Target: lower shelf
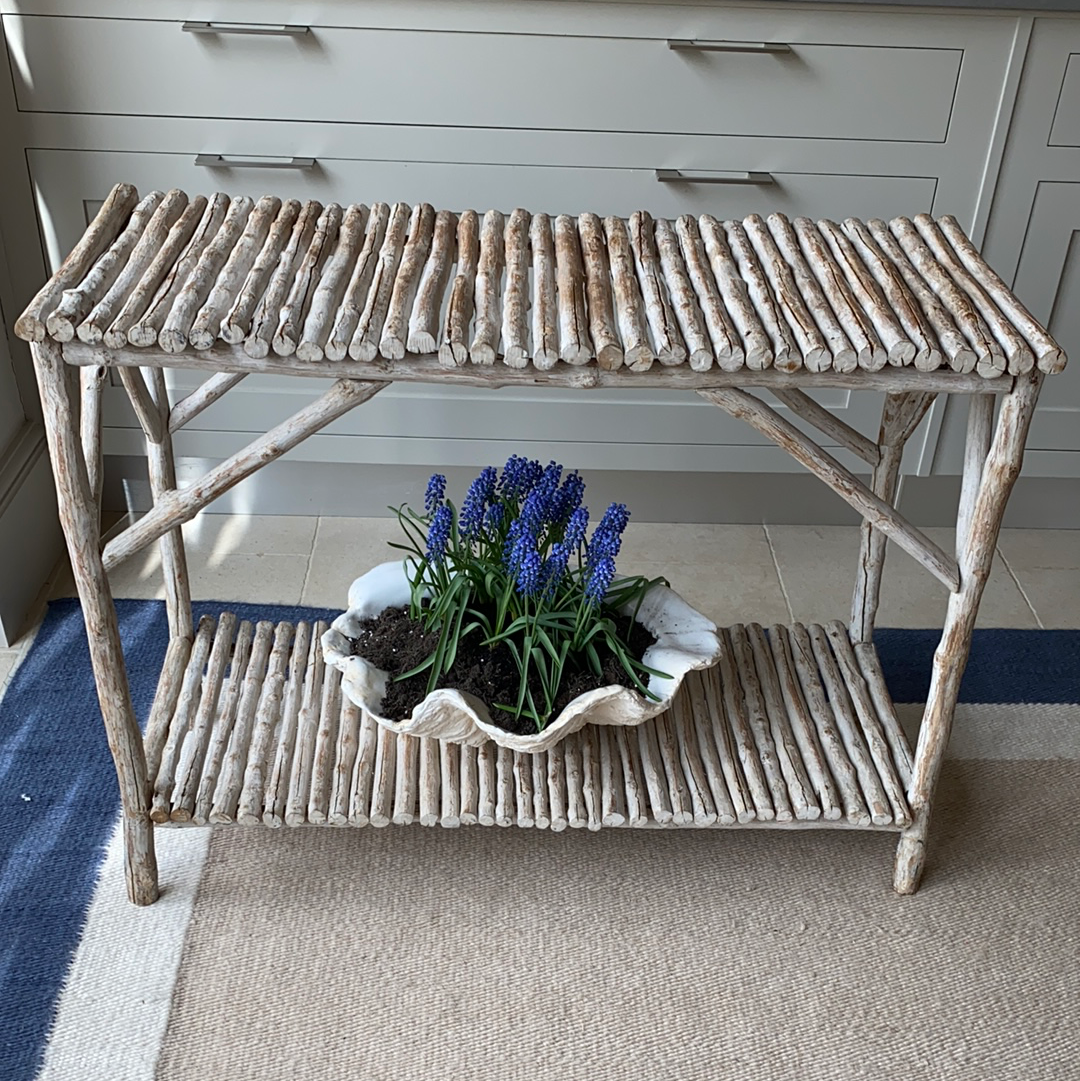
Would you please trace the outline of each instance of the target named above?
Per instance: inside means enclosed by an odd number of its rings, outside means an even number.
[[[639,727],[588,726],[544,754],[521,754],[489,744],[474,748],[389,733],[341,695],[340,674],[323,663],[319,643],[324,623],[242,623],[229,613],[202,620],[193,641],[171,641],[145,736],[155,822],[183,824],[352,825],[422,824],[449,827],[472,824],[549,828],[656,827],[729,827],[902,829],[911,819],[904,794],[913,758],[890,701],[873,646],[850,643],[844,624],[776,626],[736,625],[721,631],[723,650],[717,667],[689,675],[670,710]]]

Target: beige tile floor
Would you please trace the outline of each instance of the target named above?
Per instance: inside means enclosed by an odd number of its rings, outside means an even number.
[[[683,595],[720,624],[846,617],[859,542],[856,527],[725,525],[631,523],[618,564],[623,573],[664,574]],[[395,556],[386,542],[401,539],[396,518],[333,518],[201,515],[184,527],[194,597],[205,599],[343,607],[350,580],[374,563]],[[1004,530],[979,616],[980,626],[1039,627],[1080,627],[1080,531],[1025,530]],[[939,626],[947,598],[945,590],[901,550],[890,544],[879,619],[880,626]],[[147,598],[163,596],[156,546],[117,569],[111,580],[117,597]],[[49,590],[53,597],[73,594],[70,571],[60,567]],[[16,649],[0,651],[0,682],[21,654],[22,642]],[[951,547],[951,530],[928,530],[943,547]]]
[[[859,531],[853,527],[631,523],[618,566],[622,572],[666,576],[676,589],[719,624],[841,618],[848,616]],[[197,599],[343,607],[351,579],[373,564],[396,555],[386,542],[401,539],[397,519],[201,515],[184,527],[193,595]],[[1080,628],[1080,531],[1011,529],[1001,532],[997,559],[980,608],[979,625],[1030,628]],[[940,625],[947,598],[945,591],[904,552],[890,545],[878,622],[880,626],[929,627]],[[163,597],[156,546],[129,561],[111,577],[116,597],[145,598]],[[46,598],[74,595],[70,569],[61,564],[42,594],[42,601],[14,649],[0,649],[0,694],[30,644]],[[948,550],[952,539],[950,529],[927,531]]]

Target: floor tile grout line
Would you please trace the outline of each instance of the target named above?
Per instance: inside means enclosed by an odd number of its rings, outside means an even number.
[[[777,577],[778,582],[791,623],[795,623],[795,618],[789,595],[786,588],[773,542],[766,523],[761,523],[761,527],[767,543]]]
[[[1045,625],[1010,563],[1000,546],[996,546],[997,553],[1006,569],[1035,619],[1038,629],[1045,629]]]
[[[303,605],[310,577],[313,561],[313,557],[315,549],[318,543],[321,525],[324,516],[320,515],[315,518],[315,526],[310,549],[307,556],[307,563],[300,593],[299,605]]]

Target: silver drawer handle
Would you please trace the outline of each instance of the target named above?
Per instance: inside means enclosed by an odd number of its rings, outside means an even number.
[[[657,181],[663,183],[755,185],[768,185],[777,182],[771,173],[763,171],[690,173],[675,169],[656,169],[655,176]]]
[[[216,154],[198,154],[193,161],[196,166],[211,168],[245,169],[292,169],[307,170],[316,167],[316,159],[312,157],[268,158],[237,158]]]
[[[668,49],[680,51],[740,53],[792,53],[791,45],[780,42],[766,42],[684,39],[667,39]]]
[[[223,34],[301,37],[310,33],[310,27],[305,25],[271,25],[190,21],[184,21],[181,26],[183,32],[198,34]]]

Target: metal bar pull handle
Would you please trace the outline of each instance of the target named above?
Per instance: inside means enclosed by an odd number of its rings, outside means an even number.
[[[692,39],[667,39],[669,50],[681,51],[740,53],[789,53],[793,51],[791,45],[783,42],[764,42]]]
[[[751,185],[768,185],[776,182],[772,174],[765,171],[752,171],[742,172],[724,171],[696,173],[673,169],[656,169],[655,176],[657,181],[663,183],[706,184]]]
[[[301,37],[310,33],[310,27],[305,25],[275,25],[196,21],[185,21],[180,25],[183,32],[198,34],[215,34]]]
[[[313,169],[316,165],[317,159],[309,157],[273,158],[239,158],[216,154],[198,154],[193,161],[196,166],[210,168],[233,169],[293,169],[304,170]]]

